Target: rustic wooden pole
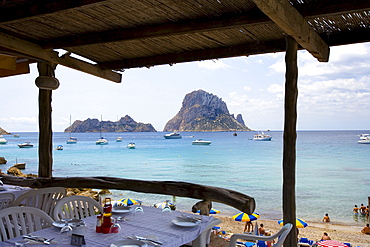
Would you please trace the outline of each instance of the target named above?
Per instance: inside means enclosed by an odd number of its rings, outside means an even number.
[[[52,90],[39,89],[39,145],[38,149],[39,161],[38,177],[43,177],[52,178],[52,164],[53,160],[52,155],[52,108],[51,104],[52,98]],[[40,76],[54,76],[54,68],[51,63],[45,62],[38,62],[37,66],[38,70]]]
[[[284,130],[283,153],[283,215],[284,223],[293,223],[293,229],[289,234],[284,244],[285,247],[297,247],[296,217],[295,185],[296,161],[296,141],[297,103],[298,92],[297,83],[298,74],[297,59],[297,54],[298,46],[295,40],[291,37],[287,35],[286,40],[286,57],[285,55],[286,69],[285,96],[285,111]]]

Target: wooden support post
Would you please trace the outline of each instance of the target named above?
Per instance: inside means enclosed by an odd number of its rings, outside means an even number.
[[[52,178],[52,162],[53,164],[52,151],[52,108],[51,104],[52,100],[52,90],[39,89],[39,146],[38,148],[39,162],[38,177]],[[54,72],[55,66],[48,62],[38,62],[37,66],[38,70],[40,76],[54,76]]]
[[[295,185],[296,161],[296,133],[297,111],[297,99],[298,95],[297,80],[298,76],[297,59],[297,55],[298,45],[292,37],[288,36],[286,38],[286,57],[285,55],[286,69],[285,96],[285,113],[284,130],[283,153],[283,215],[284,223],[293,223],[293,228],[285,241],[284,246],[287,247],[297,247],[296,217]]]

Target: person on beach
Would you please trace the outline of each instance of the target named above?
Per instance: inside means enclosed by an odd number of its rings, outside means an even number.
[[[324,222],[330,222],[330,218],[329,218],[328,214],[325,214],[324,218],[321,220]]]
[[[369,206],[367,206],[365,210],[366,219],[369,220]]]
[[[244,231],[244,233],[248,232],[252,232],[253,230],[253,223],[251,221],[247,221],[245,224]]]
[[[353,209],[354,214],[357,215],[359,213],[359,209],[357,205],[355,205]]]
[[[370,228],[369,224],[365,224],[367,225],[361,230],[362,233],[370,235]]]
[[[265,232],[264,225],[262,224],[260,224],[260,226],[258,230],[259,230],[259,234],[261,235],[265,235],[266,231]]]
[[[362,204],[361,203],[360,211],[362,215],[366,215],[365,214],[366,207]]]
[[[328,235],[328,233],[324,232],[320,240],[320,241],[331,240],[331,239]]]
[[[269,240],[271,241],[266,241],[267,247],[271,247],[275,242],[274,240]],[[265,235],[266,236],[271,236],[271,233],[270,232],[266,232]]]

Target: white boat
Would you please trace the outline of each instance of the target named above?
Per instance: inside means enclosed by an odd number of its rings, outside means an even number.
[[[96,140],[96,145],[107,145],[109,143],[108,140],[107,140],[103,137],[101,137],[97,142]]]
[[[210,145],[211,143],[211,141],[207,141],[200,139],[198,139],[194,141],[193,140],[192,145]]]
[[[0,144],[7,144],[8,141],[1,135],[0,136]]]
[[[68,144],[76,144],[77,143],[77,139],[73,137],[71,137],[65,142]]]
[[[273,137],[266,134],[264,132],[260,132],[262,133],[255,134],[253,138],[253,140],[260,141],[271,141],[272,138]]]
[[[127,146],[127,148],[131,149],[135,149],[136,147],[135,143],[129,143]]]
[[[96,145],[106,145],[108,144],[108,140],[107,140],[103,137],[101,136],[102,122],[102,117],[101,115],[100,128],[100,138],[97,142],[96,140]]]
[[[33,146],[34,145],[29,142],[23,142],[25,143],[18,144],[19,148],[32,148]]]
[[[56,148],[56,150],[63,150],[63,146],[62,145],[58,145]]]
[[[77,139],[73,137],[72,138],[70,134],[70,136],[69,138],[66,142],[66,144],[76,144],[77,143]],[[70,127],[71,125],[71,114],[70,116]],[[71,132],[69,133],[71,134]]]
[[[117,137],[116,140],[116,142],[122,142],[122,137]]]
[[[370,134],[361,134],[360,136],[359,134],[360,140],[357,142],[360,144],[370,144]]]
[[[166,139],[181,139],[182,137],[179,132],[172,132],[174,133],[165,134],[164,137]]]

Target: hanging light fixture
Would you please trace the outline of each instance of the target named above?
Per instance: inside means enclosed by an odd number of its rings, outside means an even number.
[[[36,78],[35,82],[38,88],[48,90],[54,90],[58,88],[60,84],[58,79],[54,77],[50,76],[40,76]]]

